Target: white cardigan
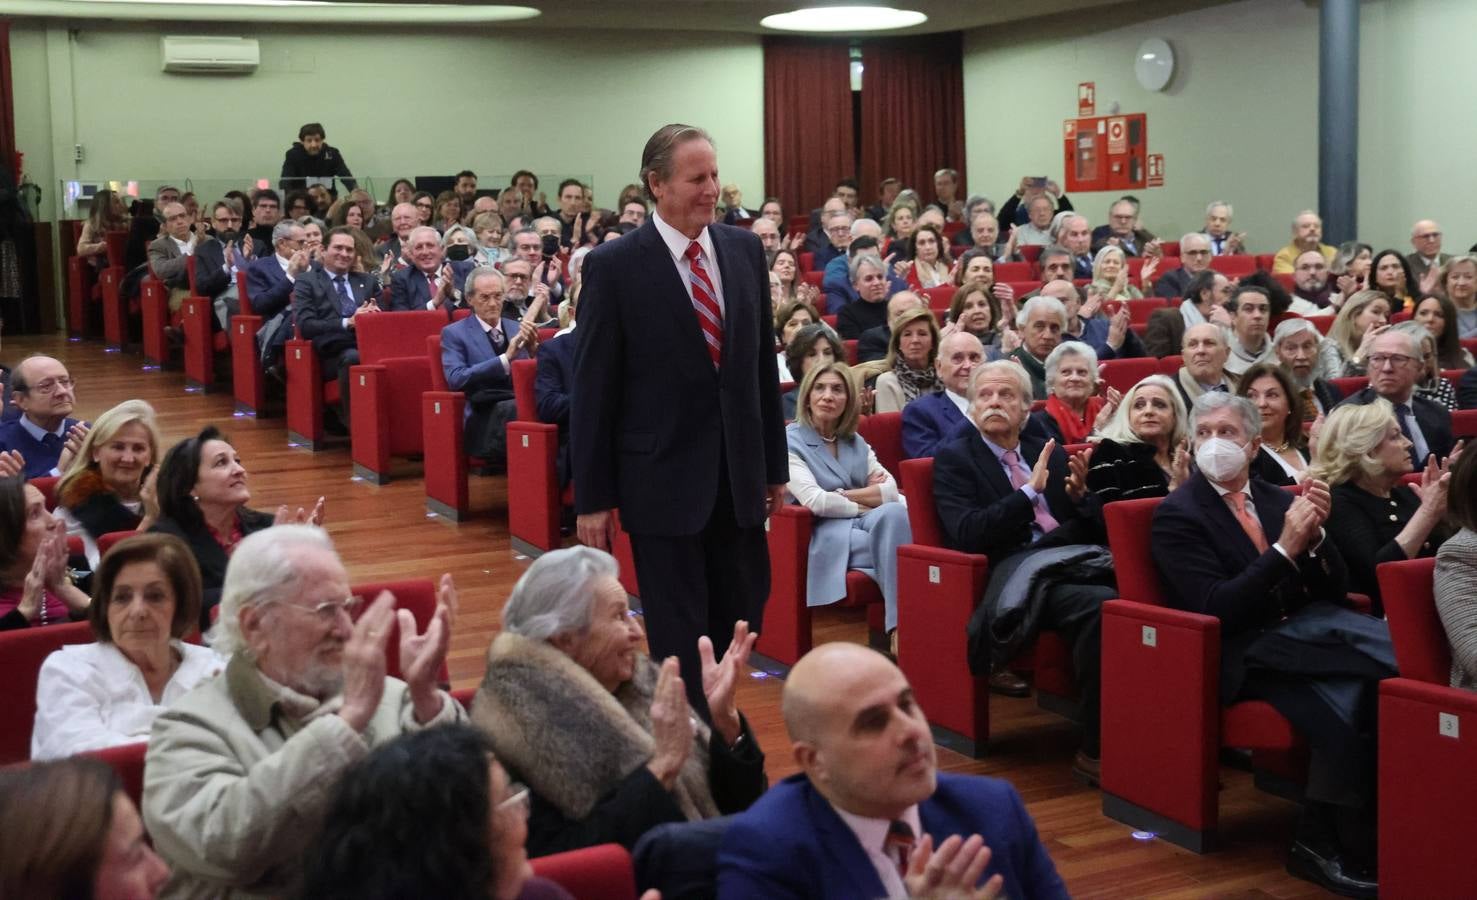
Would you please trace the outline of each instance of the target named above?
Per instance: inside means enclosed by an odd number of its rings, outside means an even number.
[[[222,671],[226,661],[211,649],[175,640],[170,645],[181,654],[181,664],[165,687],[158,705],[153,701],[140,670],[114,644],[101,642],[66,646],[48,655],[40,671],[37,689],[37,708],[31,744],[31,758],[36,760],[54,758],[147,740],[156,715],[192,689]]]

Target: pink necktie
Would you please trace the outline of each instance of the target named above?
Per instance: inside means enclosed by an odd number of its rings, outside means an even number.
[[[1013,488],[1019,489],[1030,480],[1030,473],[1016,450],[1008,450],[1001,456],[1010,474],[1010,480]],[[1038,493],[1033,504],[1036,522],[1044,534],[1056,529],[1060,523],[1051,515],[1046,504],[1044,495]]]
[[[715,368],[720,365],[723,337],[723,324],[722,311],[716,299],[717,295],[710,278],[701,261],[702,247],[695,240],[688,245],[685,255],[689,262],[693,305]]]

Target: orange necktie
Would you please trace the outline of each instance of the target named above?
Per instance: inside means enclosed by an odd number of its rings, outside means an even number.
[[[1245,495],[1239,492],[1225,494],[1225,498],[1232,508],[1233,513],[1247,535],[1256,547],[1259,553],[1267,550],[1269,546],[1259,521],[1246,510],[1245,501]]]

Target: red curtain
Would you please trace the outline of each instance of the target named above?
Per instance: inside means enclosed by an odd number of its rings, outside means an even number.
[[[961,37],[956,33],[868,41],[861,49],[864,68],[861,102],[861,183],[864,197],[869,197],[884,177],[899,177],[905,187],[916,189],[925,202],[933,198],[933,172],[944,167],[961,171],[959,197],[964,197],[964,116]]]
[[[20,180],[15,131],[13,86],[9,40],[10,20],[0,20],[0,164],[13,171],[17,184]]]
[[[828,198],[838,179],[854,174],[853,117],[849,51],[845,41],[765,37],[764,42],[765,194],[780,198],[788,216],[807,213]],[[757,209],[760,204],[755,198],[746,198],[746,206]]]

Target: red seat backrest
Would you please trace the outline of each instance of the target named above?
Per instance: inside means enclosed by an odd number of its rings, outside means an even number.
[[[70,623],[33,627],[0,633],[0,683],[6,687],[0,693],[0,765],[28,760],[35,715],[36,691],[40,668],[47,656],[64,645],[92,643],[95,639],[89,622]]]
[[[519,359],[512,362],[512,377],[514,396],[517,407],[517,420],[525,422],[538,422],[535,388],[537,365],[537,359]]]
[[[997,281],[1027,281],[1036,277],[1036,272],[1033,262],[1005,262],[994,264],[994,276]]]
[[[847,364],[853,366],[857,365],[858,361],[858,340],[853,339],[843,341]]]
[[[603,844],[577,850],[540,857],[530,860],[535,875],[556,882],[577,900],[636,900],[633,862],[628,852],[618,844]]]
[[[1288,291],[1292,291],[1296,289],[1295,275],[1288,273],[1278,273],[1271,276],[1275,279]]]
[[[1164,241],[1160,243],[1165,257],[1178,259],[1181,255],[1180,241]]]
[[[112,230],[105,233],[106,255],[108,266],[120,268],[124,267],[128,237],[128,230]]]
[[[1465,338],[1460,340],[1461,346],[1469,352],[1477,356],[1477,338]]]
[[[1182,355],[1176,354],[1165,356],[1160,359],[1159,373],[1164,374],[1172,378],[1176,377],[1179,370],[1184,364]]]
[[[382,591],[386,590],[394,595],[396,609],[406,609],[412,613],[418,630],[423,632],[435,613],[437,601],[435,583],[426,579],[416,579],[386,582],[371,582],[351,586],[351,594],[364,598],[356,617],[363,613]],[[404,678],[400,668],[399,635],[398,620],[393,620],[385,647],[387,662],[386,674],[391,677]],[[442,683],[449,683],[449,672],[444,662],[438,678]]]
[[[1450,643],[1434,602],[1434,557],[1379,564],[1376,571],[1400,674],[1404,677],[1444,685],[1449,684],[1451,665]]]
[[[951,221],[945,223],[943,230],[943,235],[947,238],[951,239],[957,234],[964,230],[966,223],[959,221]]]
[[[899,479],[902,491],[907,499],[907,507],[913,542],[921,545],[942,548],[946,546],[933,498],[933,457],[903,460],[900,464],[901,471]]]
[[[797,233],[804,234],[809,230],[810,216],[805,214],[797,214],[789,217],[788,222],[788,231],[792,233]]]
[[[1102,380],[1106,385],[1125,393],[1142,379],[1159,371],[1160,360],[1151,357],[1144,358],[1114,359],[1105,360],[1100,363]]]
[[[1477,409],[1461,409],[1453,411],[1451,415],[1453,436],[1457,438],[1472,438],[1477,437]]]
[[[1153,515],[1162,498],[1145,498],[1112,502],[1103,506],[1103,513],[1116,575],[1120,598],[1155,605],[1165,605],[1157,569],[1152,556],[1150,535]]]
[[[799,253],[799,267],[802,272],[811,272],[814,268],[814,253],[808,251]]]
[[[441,361],[441,345],[439,332],[425,337],[425,348],[430,367],[432,390],[440,392],[446,392],[450,390],[444,374]]]
[[[106,533],[99,536],[96,540],[99,556],[105,556],[111,549],[116,544],[123,539],[137,535],[140,532],[134,531],[120,531]]]
[[[948,284],[925,289],[926,301],[928,306],[932,309],[947,309],[953,298],[956,288],[953,284]]]
[[[802,273],[803,281],[818,288],[822,286],[824,278],[824,270],[807,270]]]
[[[1237,277],[1250,274],[1257,270],[1257,257],[1240,253],[1239,255],[1224,255],[1212,257],[1210,265],[1212,269],[1225,275]]]
[[[1361,391],[1368,386],[1369,380],[1367,376],[1352,376],[1330,379],[1330,383],[1339,389],[1344,397],[1348,397]]]
[[[899,464],[903,456],[901,432],[901,412],[887,412],[862,417],[858,424],[858,433],[870,446],[881,465],[897,479],[899,471]]]
[[[59,480],[59,476],[41,476],[27,480],[29,484],[37,488],[42,495],[48,511],[54,511],[57,505],[56,486]]]
[[[1044,248],[1039,245],[1030,245],[1018,248],[1019,254],[1029,263],[1036,264]]]
[[[437,310],[416,310],[388,312],[361,317],[356,326],[358,348],[362,364],[376,364],[390,358],[423,357],[425,350],[424,336],[437,334],[449,324],[445,312]]]
[[[239,310],[241,315],[253,315],[249,295],[249,279],[247,270],[243,269],[236,273],[237,294],[239,302]]]
[[[146,740],[134,743],[87,752],[79,755],[96,759],[112,767],[122,783],[124,791],[138,808],[142,809],[142,794],[144,774],[144,765],[148,744]]]

